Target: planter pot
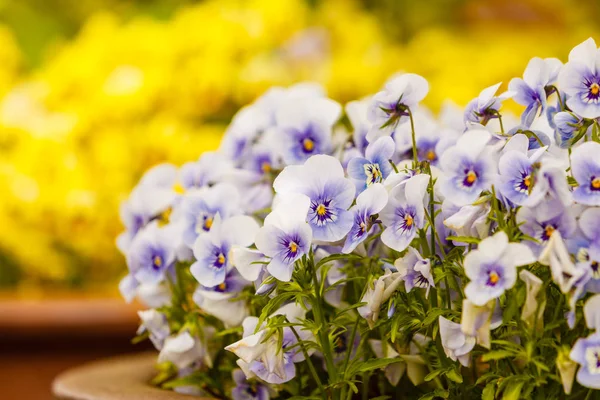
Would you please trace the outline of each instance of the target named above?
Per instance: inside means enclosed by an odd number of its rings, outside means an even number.
[[[143,353],[106,359],[90,363],[67,371],[58,376],[53,383],[52,389],[55,396],[60,399],[77,400],[128,400],[135,399],[160,400],[203,399],[153,387],[149,383],[156,372],[155,366],[157,356],[156,352]]]

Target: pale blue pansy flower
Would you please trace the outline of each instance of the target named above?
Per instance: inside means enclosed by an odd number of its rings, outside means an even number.
[[[333,157],[325,155],[316,155],[307,160],[303,166],[287,166],[275,180],[273,186],[276,192],[283,195],[291,193],[305,194],[310,200],[310,205],[308,213],[308,220],[313,232],[313,238],[318,241],[327,242],[335,242],[343,239],[353,226],[353,215],[348,210],[354,199],[355,187],[351,180],[345,178],[343,169],[339,161]]]
[[[352,227],[346,238],[342,252],[345,253],[351,253],[361,243],[366,239],[374,223],[374,217],[386,206],[388,199],[388,192],[382,184],[377,183],[370,186],[357,197],[355,205],[350,210],[354,216],[354,222]]]
[[[600,160],[598,156],[600,153],[600,144],[595,142],[586,142],[575,148],[572,153],[571,159],[573,176],[578,184],[573,193],[573,197],[575,201],[581,204],[595,206],[600,205]]]
[[[547,97],[550,90],[546,88],[555,83],[558,77],[562,65],[561,61],[555,58],[550,58],[544,59],[536,57],[529,61],[522,78],[513,78],[509,84],[509,90],[515,93],[513,98],[515,102],[527,107],[521,116],[522,124],[526,126],[530,126],[535,118],[545,113],[547,105]]]
[[[459,361],[463,366],[468,367],[470,364],[470,353],[476,343],[476,338],[473,336],[468,336],[464,334],[459,323],[453,322],[441,316],[439,318],[439,328],[442,345],[446,356],[455,361]]]
[[[237,245],[247,247],[253,243],[259,227],[256,221],[252,217],[240,215],[221,220],[219,213],[215,217],[210,231],[201,233],[196,240],[193,247],[193,252],[197,261],[191,265],[190,270],[195,279],[204,286],[209,287],[216,286],[224,282],[228,271],[233,267],[230,258],[230,251],[233,245]]]
[[[591,119],[600,117],[600,49],[598,49],[594,40],[590,38],[585,41],[571,50],[568,61],[560,72],[558,80],[560,88],[568,95],[567,102],[568,107],[581,117]]]
[[[154,309],[147,309],[149,310],[138,311],[138,315],[141,321],[141,324],[137,332],[137,336],[148,332],[148,336],[157,350],[161,350],[166,339],[170,334],[170,330],[166,315],[165,314]]]
[[[159,227],[158,223],[154,222],[144,227],[136,236],[129,247],[126,257],[130,273],[134,281],[138,283],[157,284],[165,279],[167,273],[174,263],[176,259],[175,255],[176,245],[175,236],[172,231],[168,226],[163,228]]]
[[[380,214],[380,218],[386,227],[381,236],[382,242],[387,246],[397,251],[401,251],[405,250],[416,236],[419,229],[422,229],[425,223],[425,196],[430,177],[422,173],[421,175],[416,175],[402,182],[391,191],[388,203]]]
[[[227,274],[223,282],[213,287],[205,287],[200,285],[193,294],[193,300],[206,313],[214,316],[223,322],[225,326],[229,328],[239,326],[249,313],[245,300],[234,300],[249,283],[249,282],[242,278],[236,269],[232,269]]]
[[[264,225],[258,232],[255,240],[257,249],[266,256],[270,258],[267,267],[268,272],[277,279],[283,281],[290,281],[296,261],[309,253],[312,239],[312,228],[306,221],[311,202],[306,195],[295,193],[285,194],[281,195],[273,211],[265,218]]]
[[[497,175],[495,162],[490,152],[486,147],[492,136],[485,130],[469,130],[459,138],[455,146],[451,147],[445,151],[440,161],[441,168],[444,174],[440,179],[440,189],[445,198],[460,206],[472,203],[477,199],[482,191],[490,188]]]
[[[414,112],[419,103],[427,94],[429,90],[429,83],[422,77],[415,74],[401,74],[390,79],[385,85],[384,89],[372,97],[368,112],[368,119],[371,124],[371,128],[367,134],[367,138],[371,143],[377,138],[381,136],[391,136],[398,124],[408,121],[409,112]]]
[[[395,145],[394,140],[390,137],[381,137],[369,144],[366,150],[365,158],[357,157],[350,160],[347,167],[348,176],[353,179],[357,189],[358,194],[370,186],[376,183],[382,183],[389,175],[393,169],[390,162],[395,150]]]
[[[596,330],[586,338],[579,338],[571,350],[570,358],[580,365],[577,375],[577,381],[582,385],[589,388],[600,389],[600,295],[596,295],[588,299],[584,307],[584,314],[588,328]]]
[[[191,248],[199,234],[203,232],[207,232],[211,229],[216,214],[220,214],[221,218],[225,219],[242,212],[239,193],[236,187],[229,183],[220,183],[210,187],[192,190],[185,194],[181,202],[183,225],[183,242]]]
[[[257,377],[268,383],[279,384],[289,381],[296,376],[296,369],[294,364],[305,360],[304,355],[297,344],[298,340],[289,327],[285,327],[280,331],[272,332],[263,326],[258,326],[259,319],[255,317],[248,317],[242,322],[244,338],[224,348],[240,357],[237,363],[248,378]],[[295,323],[302,320],[305,314],[304,310],[292,303],[281,308],[271,315],[284,315],[290,323]],[[313,337],[309,331],[298,329],[297,333],[301,340],[309,340]]]
[[[495,95],[501,84],[500,82],[481,91],[479,95],[468,103],[465,109],[464,116],[465,125],[476,124],[485,125],[492,119],[498,118],[498,111],[500,108],[503,101],[513,96],[513,92],[505,92],[499,95]]]
[[[236,386],[232,390],[232,400],[270,400],[270,389],[268,386],[257,381],[248,381],[244,372],[240,369],[235,369],[232,373],[233,380]]]
[[[527,265],[536,261],[532,251],[522,243],[509,243],[506,233],[500,231],[481,241],[476,249],[467,254],[464,261],[465,272],[470,281],[465,288],[465,294],[472,303],[481,307],[491,300],[495,299],[514,286],[517,278],[517,266]]]
[[[215,331],[213,327],[203,327],[202,341],[199,337],[192,336],[188,330],[185,330],[170,336],[164,341],[164,345],[159,354],[158,359],[158,363],[170,362],[176,366],[178,370],[182,370],[196,363],[201,363],[212,368],[212,359],[206,343],[214,336]]]
[[[522,207],[517,211],[516,219],[521,231],[527,235],[537,240],[539,242],[528,241],[524,242],[538,255],[555,231],[559,231],[562,237],[567,238],[573,234],[576,228],[576,222],[571,210],[563,206],[556,200],[542,201],[536,207]]]
[[[332,128],[341,115],[341,106],[332,100],[325,98],[303,98],[283,103],[276,112],[276,128],[280,142],[280,152],[286,164],[302,164],[310,157],[317,154],[329,154],[332,150]]]
[[[426,289],[426,296],[427,298],[431,287],[435,287],[434,279],[431,270],[431,263],[429,259],[424,259],[414,247],[408,247],[408,251],[403,257],[396,260],[393,264],[401,275],[405,283],[405,289],[408,294],[414,287],[419,288]]]
[[[574,144],[572,141],[583,128],[583,119],[571,112],[563,111],[565,112],[559,112],[554,115],[553,120],[555,127],[554,135],[555,141],[560,148],[569,148]]]

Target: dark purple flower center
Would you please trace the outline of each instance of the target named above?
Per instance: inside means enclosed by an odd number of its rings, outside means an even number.
[[[159,270],[163,267],[164,263],[164,258],[161,256],[163,255],[157,254],[156,253],[152,255],[152,265],[153,269],[158,270]]]
[[[595,191],[600,191],[600,177],[592,176],[590,180],[590,190]]]
[[[541,237],[543,241],[545,241],[549,240],[554,231],[557,229],[557,225],[550,223],[548,223],[542,226],[542,233]]]
[[[311,201],[311,209],[314,213],[316,218],[316,225],[323,225],[328,222],[334,221],[335,215],[331,208],[331,204],[332,200],[330,199],[322,199],[324,200]]]
[[[496,270],[488,270],[487,273],[487,278],[486,285],[494,287],[497,285],[501,278],[501,274]]]
[[[226,264],[227,260],[225,254],[223,250],[218,248],[215,248],[214,255],[215,259],[213,263],[214,266],[220,269],[221,268]]]
[[[464,174],[463,185],[466,187],[472,187],[476,182],[478,178],[478,177],[477,173],[472,169],[466,168],[464,170]]]
[[[286,236],[279,239],[279,243],[284,250],[283,259],[288,262],[292,262],[297,257],[301,250],[302,244],[300,237],[297,235],[292,235],[290,236]]]
[[[587,92],[584,96],[586,101],[588,102],[598,103],[600,99],[600,77],[596,76],[587,79],[586,80],[585,84],[587,88]]]
[[[379,164],[375,163],[371,164],[365,164],[364,167],[365,173],[367,177],[366,184],[367,182],[367,186],[371,185],[375,183],[378,183],[383,181],[383,177]]]
[[[404,232],[414,229],[416,210],[412,207],[407,207],[406,209],[402,208],[398,208],[396,211],[396,214],[399,218],[399,226],[398,230]]]
[[[516,183],[515,188],[518,192],[527,194],[529,193],[532,186],[533,182],[530,172],[531,171],[523,171],[519,174],[521,174],[520,179],[518,179]]]

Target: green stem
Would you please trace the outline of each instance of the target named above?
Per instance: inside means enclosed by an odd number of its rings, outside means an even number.
[[[302,341],[299,335],[293,325],[290,325],[290,329],[291,329],[299,344],[304,356],[310,371],[321,392],[324,399],[326,399],[327,395],[318,374]]]
[[[328,334],[325,328],[326,324],[323,314],[322,304],[323,304],[321,293],[321,286],[318,279],[315,264],[311,263],[311,267],[313,278],[313,284],[315,291],[315,300],[313,303],[313,312],[318,329],[318,334],[330,381],[329,384],[331,385],[337,381],[337,373],[335,365],[333,361],[331,348]]]
[[[410,109],[408,109],[408,113],[410,121],[411,129],[412,148],[413,156],[413,168],[417,169],[416,168],[418,164],[418,155],[416,141],[416,136],[413,117],[412,113]]]

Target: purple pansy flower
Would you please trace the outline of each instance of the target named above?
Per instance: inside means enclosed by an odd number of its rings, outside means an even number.
[[[131,244],[126,255],[128,267],[133,278],[139,283],[143,283],[156,284],[163,280],[168,270],[175,263],[175,254],[176,246],[172,230],[168,227],[160,228],[157,223],[151,223],[139,232],[134,239]]]
[[[600,117],[600,49],[598,49],[594,40],[590,38],[585,41],[571,50],[569,56],[569,60],[565,65],[559,75],[558,81],[561,89],[568,95],[567,102],[568,107],[581,117],[591,119]]]
[[[192,274],[201,285],[208,287],[213,287],[224,282],[228,271],[233,267],[230,258],[230,249],[235,245],[247,247],[254,243],[255,236],[259,229],[257,222],[252,218],[248,216],[234,216],[223,221],[218,213],[215,217],[210,231],[201,233],[196,240],[193,247],[193,252],[197,261],[193,263],[190,269]]]
[[[183,240],[185,244],[191,248],[199,234],[203,232],[208,232],[212,227],[216,214],[220,214],[221,218],[226,219],[234,215],[241,213],[240,196],[236,187],[228,183],[221,183],[209,188],[205,188],[191,191],[185,195],[181,203],[184,228],[183,229]]]
[[[577,147],[573,150],[571,159],[573,176],[579,184],[575,189],[573,193],[574,200],[579,203],[592,206],[596,206],[600,205],[600,160],[598,156],[600,153],[600,144],[595,142],[586,142]]]
[[[470,130],[461,136],[455,145],[446,150],[441,158],[440,163],[445,175],[440,178],[440,189],[445,197],[457,205],[466,205],[474,202],[483,190],[489,189],[496,176],[496,166],[490,152],[486,150],[486,146],[492,136],[486,130]]]
[[[393,170],[390,162],[395,150],[395,145],[394,140],[390,137],[381,137],[369,144],[366,150],[365,158],[357,157],[350,160],[347,167],[349,177],[353,179],[357,189],[357,193],[361,192],[371,185],[378,183],[382,183],[389,175]]]
[[[278,110],[276,116],[276,128],[279,133],[280,143],[283,160],[288,164],[301,164],[313,155],[330,153],[332,146],[331,139],[333,126],[340,116],[341,112],[341,106],[332,100],[324,98],[312,98],[310,99],[298,99],[284,103]]]
[[[547,94],[546,87],[555,83],[562,65],[559,59],[553,58],[542,59],[537,56],[529,61],[522,78],[513,78],[509,84],[509,90],[515,93],[513,100],[527,108],[521,116],[522,124],[529,127],[536,117],[545,113],[547,105]]]
[[[597,331],[586,338],[581,338],[577,340],[570,353],[570,358],[574,361],[581,365],[576,376],[578,382],[583,386],[594,389],[600,389],[600,332]]]
[[[407,121],[408,112],[414,112],[418,104],[427,94],[429,90],[429,83],[422,77],[415,74],[402,74],[391,79],[386,83],[384,89],[373,96],[368,112],[368,119],[372,124],[366,138],[372,143],[378,136],[390,136],[394,131],[398,123]]]
[[[570,210],[564,207],[556,200],[542,202],[535,207],[521,207],[517,213],[516,218],[522,232],[531,237],[539,241],[539,243],[528,241],[525,243],[538,255],[555,231],[559,231],[563,238],[567,238],[571,236],[576,228],[576,222]]]
[[[514,94],[511,92],[506,92],[497,96],[495,94],[502,83],[498,83],[485,89],[480,92],[479,96],[469,102],[465,108],[464,117],[465,125],[474,124],[486,125],[491,119],[498,118],[498,110],[500,109],[502,101],[503,101],[509,98]]]
[[[400,274],[405,283],[405,288],[407,293],[411,291],[414,287],[426,289],[426,296],[427,298],[431,287],[435,287],[434,280],[431,270],[431,264],[429,259],[424,259],[414,247],[408,247],[408,251],[405,256],[396,260],[394,265]]]
[[[312,230],[306,220],[311,201],[307,196],[295,193],[282,196],[272,212],[265,218],[264,225],[258,232],[255,240],[257,249],[271,259],[266,267],[270,274],[281,281],[290,281],[295,262],[309,252],[312,239]]]
[[[269,400],[270,397],[269,387],[256,381],[252,382],[248,381],[244,373],[241,369],[237,369],[232,372],[233,379],[236,385],[232,390],[232,400]]]
[[[387,246],[397,251],[404,251],[415,237],[419,229],[423,228],[425,221],[425,196],[430,177],[428,175],[420,174],[412,177],[398,185],[391,191],[388,203],[381,213],[380,218],[386,227],[381,236],[382,242]]]
[[[326,242],[335,242],[344,238],[353,225],[353,216],[351,212],[347,211],[354,199],[355,187],[351,180],[345,178],[343,169],[339,161],[333,157],[325,155],[316,155],[307,160],[303,166],[287,166],[275,180],[273,187],[278,194],[298,193],[308,196],[310,200],[310,205],[308,213],[308,222],[312,228],[314,240]]]
[[[555,127],[554,135],[557,145],[562,148],[568,148],[573,145],[572,141],[584,126],[583,123],[583,119],[570,112],[559,112],[554,115],[553,120]]]
[[[361,243],[366,239],[375,221],[373,217],[381,211],[387,203],[388,199],[388,192],[382,184],[377,183],[370,186],[357,197],[356,204],[350,210],[354,216],[354,222],[352,227],[347,236],[342,252],[345,253],[351,253]]]
[[[464,261],[465,272],[470,281],[465,288],[465,294],[472,303],[478,306],[483,306],[491,300],[497,298],[507,290],[513,287],[517,278],[517,266],[533,263],[536,259],[530,249],[522,243],[509,243],[507,236],[502,230],[481,241],[476,249],[468,253]]]

